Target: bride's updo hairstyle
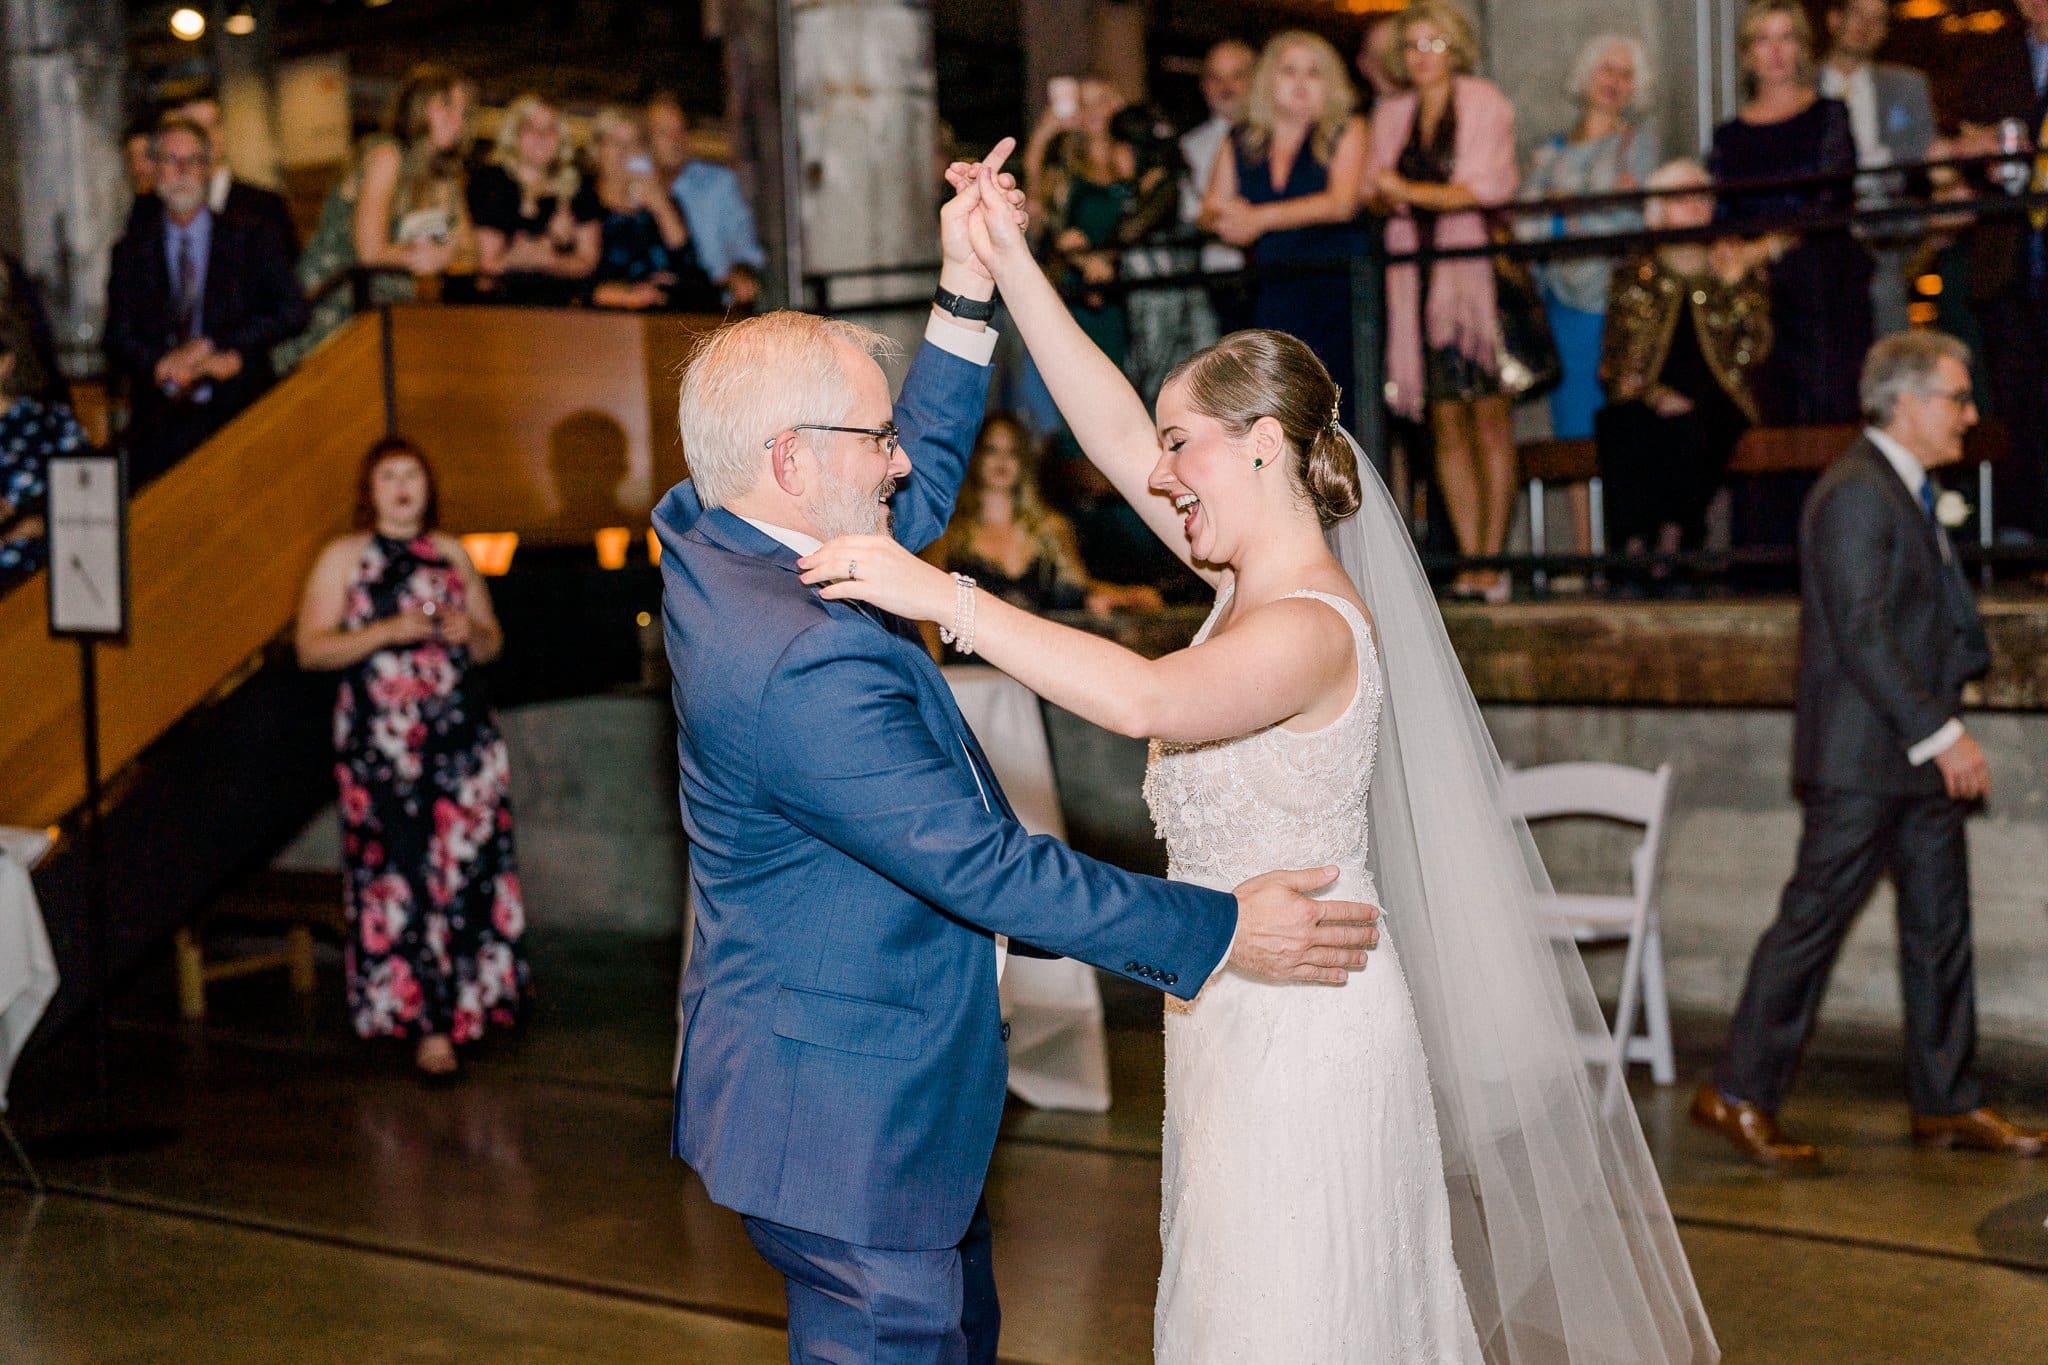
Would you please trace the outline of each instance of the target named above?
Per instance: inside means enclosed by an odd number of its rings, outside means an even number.
[[[1232,333],[1174,367],[1165,382],[1185,381],[1190,406],[1218,422],[1232,438],[1243,438],[1261,417],[1277,421],[1296,457],[1289,476],[1326,528],[1356,511],[1360,504],[1359,473],[1353,451],[1338,427],[1339,389],[1315,354],[1299,339],[1277,330],[1255,329]]]

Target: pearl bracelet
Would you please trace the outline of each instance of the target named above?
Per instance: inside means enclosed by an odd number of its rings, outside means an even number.
[[[942,643],[952,646],[963,656],[972,656],[975,651],[975,600],[976,580],[966,574],[956,572],[951,575],[956,586],[955,620],[950,628],[942,624],[938,630]]]

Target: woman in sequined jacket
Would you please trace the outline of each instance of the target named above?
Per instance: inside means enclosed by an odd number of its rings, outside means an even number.
[[[1602,348],[1601,378],[1610,402],[1595,421],[1600,464],[1607,491],[1609,542],[1625,551],[1698,549],[1703,541],[1706,508],[1720,485],[1737,438],[1760,417],[1750,380],[1772,346],[1768,285],[1761,269],[1768,246],[1726,239],[1708,243],[1669,243],[1623,264],[1613,274]],[[1647,182],[1651,189],[1701,188],[1702,193],[1652,199],[1646,213],[1650,228],[1699,228],[1711,223],[1714,205],[1706,172],[1696,161],[1677,161],[1660,168]]]

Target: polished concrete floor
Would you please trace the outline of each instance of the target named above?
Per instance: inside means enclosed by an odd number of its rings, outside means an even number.
[[[421,1086],[399,1053],[357,1044],[339,1025],[330,960],[323,1004],[301,1011],[277,975],[214,987],[215,1014],[203,1031],[173,1025],[167,975],[147,977],[120,1005],[112,1044],[122,1117],[170,1125],[169,1144],[120,1157],[40,1159],[50,1192],[35,1198],[1,1161],[0,1362],[773,1361],[784,1359],[779,1285],[685,1167],[666,1158],[674,945],[615,938],[551,936],[533,945],[541,995],[526,1031],[489,1043],[452,1089]],[[1891,1057],[1871,1039],[1824,1036],[1787,1124],[1827,1145],[1831,1174],[1792,1182],[1748,1169],[1682,1120],[1685,1086],[1636,1096],[1709,1312],[1730,1362],[2012,1362],[2048,1360],[2048,1165],[1916,1152],[1905,1140]],[[1012,1109],[990,1179],[1008,1360],[1048,1364],[1146,1361],[1157,1253],[1160,1040],[1156,999],[1114,982],[1109,996],[1117,1106],[1101,1118]],[[13,1120],[29,1136],[72,1124],[82,1067],[75,1051],[31,1067],[16,1083]],[[1987,1058],[2018,1111],[2041,1116],[2048,1054],[2010,1049]]]

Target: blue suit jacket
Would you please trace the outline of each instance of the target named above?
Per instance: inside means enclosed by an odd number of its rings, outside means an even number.
[[[690,844],[695,938],[683,986],[684,1040],[676,1100],[674,1150],[701,1174],[714,1201],[743,1213],[870,1247],[930,1250],[959,1242],[982,1192],[1007,1082],[992,936],[1001,932],[1190,998],[1222,959],[1236,926],[1232,896],[1126,873],[1088,859],[1017,824],[943,678],[913,633],[846,603],[826,602],[798,579],[797,555],[723,509],[704,510],[687,480],[669,492],[653,517],[662,543],[665,639],[674,677],[683,816]],[[982,413],[987,370],[926,344],[915,359],[894,414],[915,470],[893,501],[898,540],[919,549],[943,530]]]

